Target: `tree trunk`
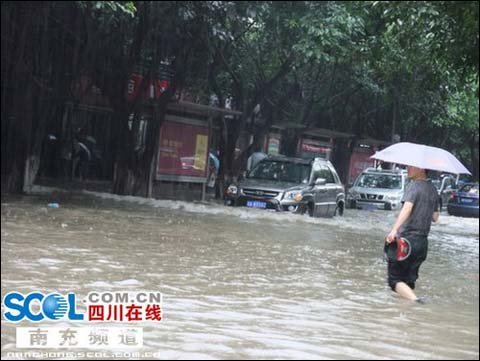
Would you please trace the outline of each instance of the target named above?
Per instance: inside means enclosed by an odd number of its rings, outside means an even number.
[[[393,101],[392,114],[392,125],[391,142],[394,143],[399,141],[397,134],[402,134],[401,130],[399,126],[400,118],[399,120],[400,108],[400,100],[397,88],[393,87],[392,92]]]
[[[341,180],[344,185],[348,186],[348,181],[350,166],[351,157],[356,146],[358,141],[357,137],[352,138],[339,138],[336,140],[334,148],[332,154],[331,161],[337,171],[339,176]]]
[[[240,136],[243,127],[241,127],[236,124],[231,124],[227,129],[226,155],[226,163],[225,161],[226,170],[227,182],[232,182],[237,175],[238,167],[239,169],[238,163],[236,159],[236,148],[237,142]]]
[[[223,198],[226,185],[225,183],[226,179],[227,150],[228,142],[228,131],[227,127],[228,127],[226,119],[222,116],[221,129],[221,139],[219,147],[219,156],[220,164],[218,178],[217,186],[216,190],[215,195],[217,199]]]
[[[117,109],[114,119],[118,119],[119,125],[115,139],[117,139],[117,145],[116,158],[114,164],[113,191],[114,193],[122,195],[133,195],[135,188],[135,178],[134,173],[135,163],[133,151],[133,138],[128,125],[128,113],[125,108],[123,111]]]
[[[280,153],[284,155],[293,157],[297,155],[297,151],[298,143],[300,135],[300,131],[293,129],[287,129],[283,131],[282,138]]]
[[[5,62],[6,73],[5,88],[2,87],[2,192],[30,192],[40,165],[40,157],[48,123],[55,115],[56,110],[61,108],[69,93],[70,79],[67,74],[71,74],[68,49],[69,35],[62,27],[51,26],[51,19],[55,18],[57,22],[63,25],[69,23],[70,15],[75,14],[75,8],[56,8],[47,2],[32,4],[22,3],[14,7],[2,4],[2,48],[7,54]],[[4,99],[3,94],[4,90],[7,94]],[[55,11],[54,17],[50,15]],[[61,54],[65,57],[56,56]]]
[[[151,197],[153,193],[153,185],[156,168],[159,145],[159,137],[161,124],[164,119],[168,102],[174,92],[173,88],[164,94],[156,105],[142,108],[141,104],[135,112],[135,117],[148,116],[141,110],[153,109],[151,116],[148,120],[144,151],[141,153],[135,152],[135,141],[133,138],[133,132],[128,125],[129,120],[128,109],[122,106],[119,110],[117,119],[122,119],[119,129],[119,133],[116,138],[119,139],[117,146],[117,157],[114,168],[113,192],[117,194],[126,195],[135,195],[145,197]]]
[[[31,90],[31,85],[25,63],[25,59],[27,51],[27,43],[29,35],[29,29],[32,23],[32,18],[28,10],[24,8],[14,9],[7,9],[12,12],[11,16],[16,19],[16,24],[22,24],[22,27],[11,26],[7,31],[3,32],[4,9],[2,6],[2,49],[9,45],[6,39],[16,43],[16,47],[7,50],[13,54],[6,82],[9,87],[1,92],[7,91],[11,92],[11,102],[6,104],[8,109],[2,109],[2,122],[7,121],[6,134],[2,134],[2,145],[6,143],[5,151],[2,148],[2,193],[22,193],[24,182],[25,163],[27,158],[27,150],[31,125],[31,117],[27,116],[27,111],[31,106],[28,95]],[[7,113],[7,120],[4,119],[3,112]],[[20,84],[27,86],[24,89]]]
[[[477,182],[479,178],[479,138],[478,134],[472,137],[471,136],[470,145],[470,151],[472,171],[472,175]]]

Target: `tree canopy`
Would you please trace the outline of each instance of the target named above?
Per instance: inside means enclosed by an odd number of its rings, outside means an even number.
[[[2,174],[21,174],[26,160],[39,149],[39,140],[45,131],[44,121],[59,109],[59,104],[72,99],[71,82],[86,73],[109,99],[120,125],[117,136],[128,147],[119,149],[125,170],[143,179],[148,178],[158,140],[156,135],[162,119],[162,108],[178,89],[187,89],[199,102],[208,103],[215,97],[217,106],[223,107],[229,101],[243,116],[227,131],[228,143],[225,161],[231,167],[236,140],[242,132],[257,132],[276,123],[297,124],[303,128],[320,127],[390,141],[398,134],[402,140],[421,142],[447,148],[461,157],[478,175],[479,3],[467,1],[321,1],[165,1],[159,2],[137,1],[16,2],[4,1],[2,6],[2,147],[11,146],[9,134],[20,134],[31,146],[20,152],[23,160],[13,161],[4,157],[2,148]],[[162,95],[159,116],[151,125],[146,151],[140,155],[135,153],[131,132],[128,127],[130,114],[137,112],[141,104],[124,102],[126,83],[134,68],[142,67],[147,74],[155,74],[166,61],[174,71],[173,87]],[[120,192],[134,193],[131,187],[119,186]],[[17,81],[29,86],[25,89],[17,88]],[[15,122],[3,119],[22,119]]]

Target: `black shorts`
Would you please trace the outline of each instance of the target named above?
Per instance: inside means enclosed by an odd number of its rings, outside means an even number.
[[[406,259],[402,261],[390,260],[388,262],[388,283],[394,292],[397,282],[405,282],[411,289],[415,289],[415,283],[418,277],[418,272],[421,265],[425,260],[427,256],[428,244],[428,240],[426,236],[405,236],[410,242],[412,250],[410,256]]]

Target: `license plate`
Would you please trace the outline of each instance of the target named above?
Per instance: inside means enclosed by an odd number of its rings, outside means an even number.
[[[474,199],[468,198],[461,198],[461,202],[464,203],[473,203]]]
[[[364,201],[357,203],[358,208],[360,208],[366,210],[373,210],[378,209],[378,205],[380,204],[372,203],[367,203]]]
[[[247,207],[258,208],[265,208],[267,207],[267,203],[266,202],[256,201],[247,201]]]

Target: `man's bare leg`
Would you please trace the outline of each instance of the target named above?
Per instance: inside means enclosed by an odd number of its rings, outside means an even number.
[[[402,282],[398,282],[395,287],[395,292],[401,296],[402,297],[409,300],[414,301],[419,300],[413,291],[406,283]]]

